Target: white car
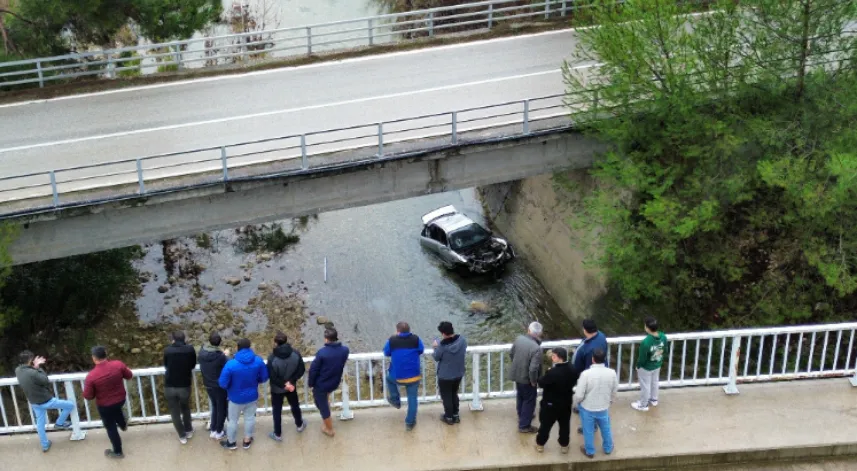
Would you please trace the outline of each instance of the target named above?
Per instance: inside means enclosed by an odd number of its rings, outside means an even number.
[[[436,254],[448,268],[459,268],[477,274],[489,273],[501,268],[516,257],[513,248],[505,239],[493,236],[491,232],[458,211],[452,206],[445,206],[422,216],[423,227],[420,239],[421,245]]]

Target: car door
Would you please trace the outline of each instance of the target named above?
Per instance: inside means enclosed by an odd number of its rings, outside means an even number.
[[[450,251],[446,243],[446,234],[441,228],[434,224],[430,224],[425,228],[421,237],[421,243],[427,248],[436,254],[444,263],[448,265],[452,263],[452,259]]]

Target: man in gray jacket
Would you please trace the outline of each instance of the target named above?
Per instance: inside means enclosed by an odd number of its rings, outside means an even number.
[[[458,393],[462,378],[465,372],[465,358],[467,346],[466,339],[462,336],[454,333],[453,325],[447,321],[439,323],[438,329],[443,339],[434,339],[433,344],[434,351],[432,355],[437,364],[437,379],[444,410],[441,420],[447,424],[452,425],[460,422]]]
[[[30,350],[25,350],[18,355],[20,364],[15,371],[17,379],[35,414],[36,427],[43,452],[48,452],[53,442],[47,439],[46,432],[47,410],[52,409],[57,409],[61,412],[53,429],[69,429],[72,425],[68,419],[70,414],[75,408],[75,404],[70,401],[57,399],[54,395],[51,382],[42,367],[46,360],[43,356],[35,356]]]
[[[510,353],[511,361],[510,377],[516,384],[516,407],[518,418],[518,428],[520,433],[535,433],[539,430],[532,426],[536,406],[538,382],[540,376],[543,356],[541,348],[542,326],[539,322],[532,322],[529,326],[527,335],[520,335],[513,344]]]

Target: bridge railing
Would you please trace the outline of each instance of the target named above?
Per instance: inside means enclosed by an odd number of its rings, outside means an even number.
[[[34,59],[0,62],[0,87],[35,84],[44,87],[46,83],[90,76],[109,78],[159,71],[220,66],[274,57],[311,56],[318,53],[358,48],[464,31],[487,31],[507,21],[558,19],[589,9],[591,5],[578,5],[572,0],[544,0],[535,2],[518,0],[488,0],[457,5],[316,24],[235,34],[208,36],[186,40],[98,50]]]
[[[739,384],[801,379],[846,377],[854,374],[856,364],[854,345],[857,322],[848,323],[668,334],[669,346],[661,372],[661,388],[722,385],[727,394],[737,394]],[[460,392],[462,398],[469,401],[471,410],[481,410],[485,399],[514,397],[516,388],[505,372],[511,361],[509,356],[510,344],[470,346],[467,351],[467,369]],[[381,352],[351,354],[345,369],[341,388],[333,394],[334,407],[340,408],[342,420],[353,418],[353,409],[385,405],[386,386],[383,376],[389,361]],[[164,367],[134,369],[134,377],[127,382],[126,411],[131,424],[170,422],[163,394]],[[34,431],[34,416],[15,378],[0,379],[0,434]],[[85,373],[50,375],[55,394],[75,402],[78,410],[71,416],[74,427],[73,436],[82,437],[82,429],[102,426],[96,408],[81,397]],[[616,369],[622,391],[638,389],[635,366],[642,336],[608,338],[610,366]],[[424,354],[419,402],[440,401],[430,348]],[[209,417],[209,405],[198,369],[194,376],[191,399],[193,416],[199,419]],[[302,410],[315,410],[309,389],[304,378],[297,386],[301,392]],[[261,386],[258,413],[270,413],[270,394],[267,384]],[[544,341],[543,350],[559,346],[575,349],[581,340]],[[313,358],[308,356],[305,360],[308,368]]]

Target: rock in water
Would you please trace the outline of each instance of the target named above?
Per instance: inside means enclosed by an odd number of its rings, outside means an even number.
[[[241,283],[241,279],[237,277],[230,277],[225,279],[226,283],[232,286],[236,286],[240,284]]]
[[[325,316],[319,316],[315,318],[318,325],[324,325],[330,322],[328,318]]]
[[[469,309],[473,312],[487,312],[488,310],[488,306],[485,302],[479,301],[472,301],[470,304]]]
[[[258,290],[267,290],[268,288],[268,284],[263,282],[258,285]]]
[[[158,287],[158,292],[163,294],[164,293],[165,293],[169,290],[169,286],[167,285],[162,285]]]

